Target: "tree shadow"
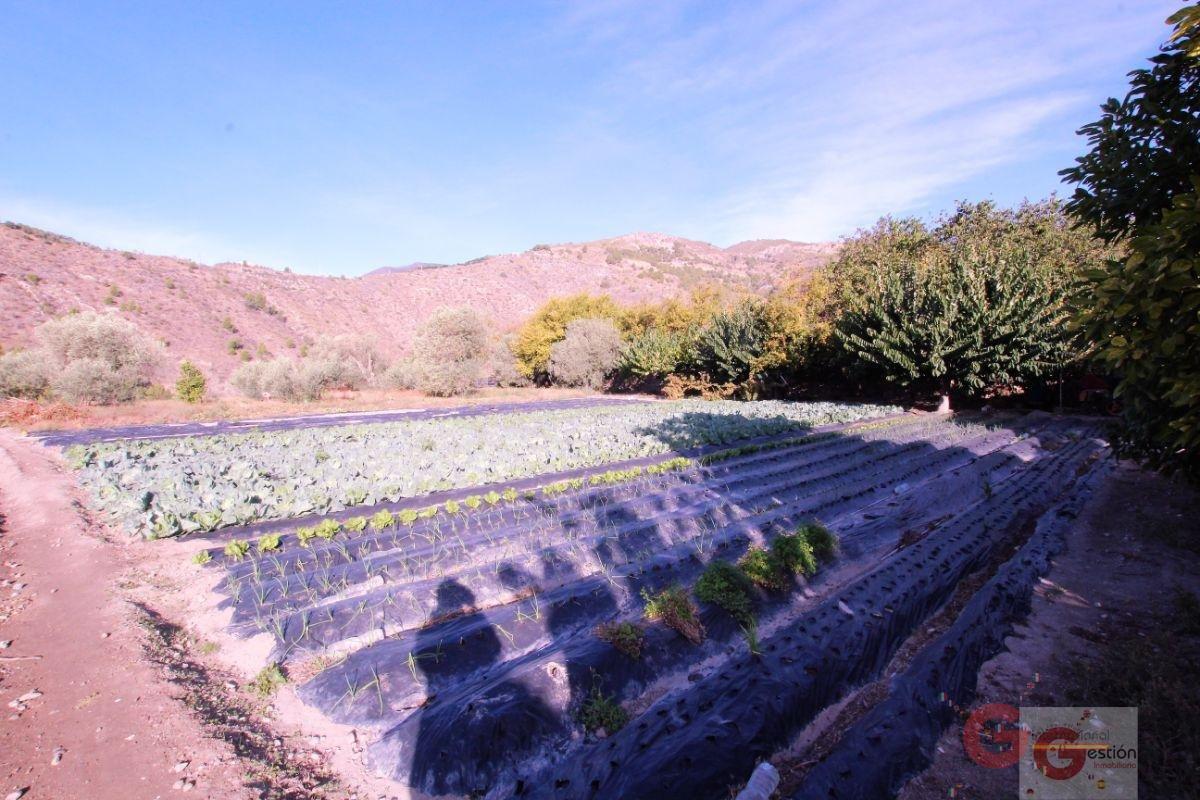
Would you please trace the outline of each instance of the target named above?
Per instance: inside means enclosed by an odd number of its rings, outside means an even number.
[[[717,607],[701,606],[713,645],[701,652],[682,639],[673,647],[624,666],[605,649],[612,646],[584,633],[598,622],[620,616],[637,621],[643,587],[653,592],[677,581],[688,587],[709,560],[735,561],[756,539],[765,542],[815,517],[806,509],[820,507],[837,516],[877,506],[877,518],[863,513],[854,524],[872,537],[870,551],[903,535],[906,518],[934,525],[924,505],[959,492],[950,505],[963,505],[968,482],[981,480],[974,470],[955,476],[975,455],[957,439],[930,442],[921,434],[879,437],[841,434],[830,443],[789,455],[760,475],[739,465],[715,466],[701,475],[683,474],[669,486],[697,499],[680,502],[652,487],[646,494],[607,500],[604,489],[588,490],[573,512],[578,518],[558,529],[597,530],[591,553],[604,565],[639,558],[639,569],[623,576],[583,572],[567,546],[540,549],[540,579],[511,564],[498,565],[499,580],[509,590],[555,586],[555,603],[541,606],[550,645],[508,660],[489,671],[485,655],[478,655],[484,674],[418,712],[420,728],[412,763],[412,786],[431,793],[485,793],[537,775],[554,785],[543,755],[528,756],[547,741],[572,753],[562,775],[570,775],[572,786],[587,786],[605,767],[587,761],[588,746],[574,747],[575,725],[563,709],[577,709],[598,682],[605,692],[639,685],[656,670],[686,670],[698,658],[711,656],[715,646],[726,649],[740,629],[732,617]],[[711,438],[711,429],[728,415],[688,411],[644,430],[674,449],[685,450]],[[723,443],[722,448],[737,449],[748,442],[801,436],[812,427],[778,415],[745,439]],[[724,752],[721,741],[694,743],[710,762],[696,771],[730,767],[740,775],[744,760],[756,754]],[[694,558],[683,553],[700,517],[721,542]],[[788,607],[799,592],[756,596],[758,611]],[[1010,452],[988,451],[985,469],[1002,471],[1019,460]],[[465,587],[448,581],[447,606],[461,608]],[[484,619],[492,646],[478,645],[496,663],[503,648]],[[906,487],[928,478],[940,485],[911,497]],[[433,630],[421,641],[425,652],[436,648],[439,638]],[[597,665],[608,665],[629,675],[596,675]],[[842,551],[848,559],[865,540],[864,536]],[[973,486],[972,493],[990,496],[991,487]],[[550,502],[538,498],[538,507],[560,513]],[[439,673],[425,673],[433,692]]]
[[[675,451],[686,451],[713,444],[714,432],[728,428],[730,419],[746,419],[743,415],[735,413],[682,412],[653,425],[637,429],[638,434],[652,436]],[[749,440],[765,436],[773,436],[786,433],[802,433],[811,429],[813,424],[778,414],[771,416],[754,418],[745,435],[737,437],[737,440]],[[717,443],[732,441],[718,435]]]

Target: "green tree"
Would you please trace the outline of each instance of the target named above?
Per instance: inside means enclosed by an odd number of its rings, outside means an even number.
[[[637,379],[657,378],[662,379],[684,367],[690,343],[689,337],[683,333],[676,333],[653,327],[640,334],[634,336],[626,345],[621,354],[619,366],[622,373]]]
[[[1103,264],[1110,248],[1076,227],[1061,202],[1053,198],[1007,210],[990,202],[964,203],[929,227],[919,220],[886,218],[851,239],[829,268],[836,344],[841,346],[850,372],[865,380],[880,380],[911,392],[979,397],[1001,388],[1019,387],[1058,376],[1064,366],[1077,360],[1084,350],[1080,338],[1065,325],[1083,271]]]
[[[871,282],[861,284],[859,294],[846,297],[844,310],[836,322],[835,336],[852,358],[852,370],[864,377],[878,379],[909,391],[974,397],[998,388],[1015,386],[1050,371],[1069,348],[1065,296],[1023,256],[1005,256],[968,251],[904,262],[878,272]]]
[[[733,308],[718,312],[700,329],[692,346],[691,360],[695,368],[717,382],[737,386],[743,396],[751,397],[756,394],[753,381],[758,375],[758,362],[765,352],[771,332],[770,320],[764,304],[757,300],[746,300]]]
[[[1077,187],[1068,205],[1101,236],[1126,245],[1126,253],[1089,273],[1084,302],[1079,305],[1078,325],[1095,346],[1096,361],[1119,376],[1115,394],[1122,406],[1123,428],[1116,441],[1120,451],[1166,471],[1180,471],[1193,481],[1200,481],[1200,259],[1200,138],[1197,121],[1200,116],[1200,5],[1191,4],[1169,18],[1176,29],[1162,52],[1150,60],[1150,67],[1131,72],[1131,88],[1123,100],[1108,99],[1099,120],[1079,130],[1088,140],[1091,150],[1061,174]]]
[[[200,370],[187,359],[180,363],[180,374],[176,384],[176,392],[179,398],[189,403],[198,403],[204,399],[206,392],[206,379]]]
[[[1060,172],[1066,182],[1077,185],[1068,205],[1070,211],[1094,227],[1098,234],[1111,242],[1139,234],[1136,229],[1155,225],[1170,207],[1175,196],[1194,192],[1192,177],[1200,173],[1200,137],[1197,133],[1197,116],[1200,112],[1200,58],[1192,51],[1200,40],[1194,26],[1198,6],[1193,4],[1170,18],[1178,24],[1171,42],[1150,61],[1151,66],[1130,72],[1130,90],[1122,101],[1111,97],[1102,106],[1100,119],[1081,128],[1078,133],[1086,137],[1091,149],[1076,160],[1076,165]]]

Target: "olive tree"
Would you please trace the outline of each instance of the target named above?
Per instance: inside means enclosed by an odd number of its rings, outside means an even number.
[[[488,357],[489,347],[489,332],[486,324],[474,310],[467,308],[440,308],[434,312],[418,332],[413,349],[411,380],[415,388],[427,394],[443,396],[461,395],[472,391],[479,381]]]
[[[567,324],[564,338],[551,346],[547,372],[555,384],[596,389],[602,386],[607,375],[615,369],[620,359],[622,348],[621,335],[610,319],[576,319]]]

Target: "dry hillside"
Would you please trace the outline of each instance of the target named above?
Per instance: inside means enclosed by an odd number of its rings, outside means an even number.
[[[209,266],[177,258],[103,249],[15,223],[0,224],[0,343],[7,347],[25,345],[35,325],[76,309],[113,309],[166,343],[170,363],[164,366],[164,377],[174,372],[174,362],[187,356],[211,374],[228,375],[241,356],[230,352],[231,339],[250,353],[284,354],[323,334],[355,333],[371,336],[390,357],[402,353],[420,323],[439,305],[467,305],[478,309],[500,330],[514,327],[550,297],[580,292],[605,292],[624,303],[686,295],[696,285],[710,282],[760,292],[794,276],[802,276],[829,259],[837,246],[774,240],[745,242],[726,249],[677,237],[641,233],[583,244],[539,245],[527,252],[484,257],[457,265],[381,270],[356,278],[301,275],[255,265],[223,263]]]

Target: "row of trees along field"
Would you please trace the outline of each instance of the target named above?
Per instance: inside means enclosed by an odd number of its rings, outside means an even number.
[[[670,396],[738,397],[787,396],[816,389],[919,399],[941,395],[976,400],[1041,384],[1060,384],[1064,372],[1080,370],[1089,345],[1072,324],[1085,275],[1102,267],[1119,250],[1076,225],[1060,201],[1053,199],[1006,210],[991,203],[965,204],[930,224],[914,218],[886,218],[847,240],[835,261],[807,280],[783,286],[766,297],[727,297],[710,290],[697,292],[690,301],[620,308],[609,297],[584,295],[551,300],[517,331],[512,348],[522,373],[537,382],[554,383],[574,374],[606,375],[616,387],[660,391]],[[622,345],[616,350],[605,344],[619,337]],[[584,341],[606,343],[587,349]]]

